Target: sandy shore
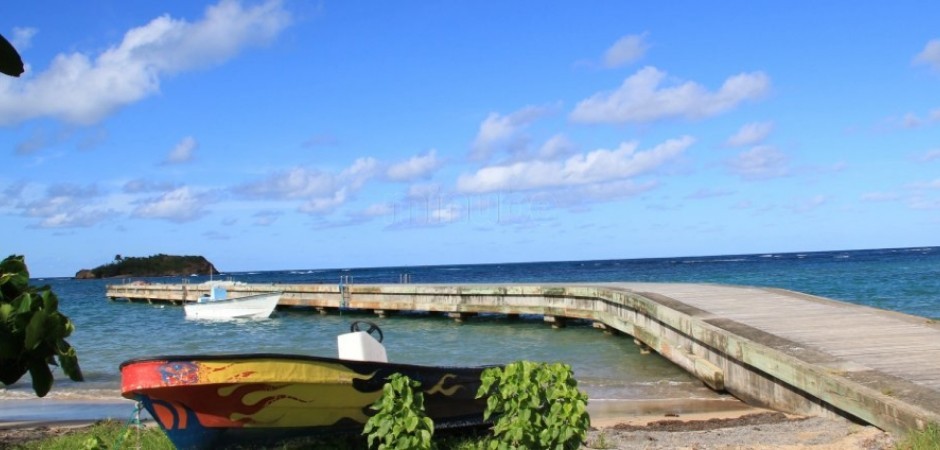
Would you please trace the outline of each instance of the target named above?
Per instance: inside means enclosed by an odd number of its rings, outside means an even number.
[[[589,402],[592,425],[585,448],[627,449],[690,449],[700,450],[723,449],[776,449],[783,450],[824,449],[839,450],[846,449],[885,450],[894,448],[893,437],[874,427],[859,425],[843,419],[792,416],[752,407],[735,400],[706,400],[676,399],[672,400],[602,400]],[[71,418],[67,420],[43,420],[0,421],[0,449],[10,448],[16,444],[64,433],[89,425],[96,420]],[[94,407],[85,402],[78,406],[71,402],[65,402],[87,414],[94,414]],[[129,417],[110,417],[116,420],[125,420]],[[134,409],[131,402],[127,410],[128,414]],[[2,402],[4,409],[10,403]],[[128,407],[126,402],[118,406]],[[28,407],[20,403],[19,408]]]

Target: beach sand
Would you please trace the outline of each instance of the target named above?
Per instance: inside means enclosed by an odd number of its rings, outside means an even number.
[[[874,427],[861,425],[843,419],[794,416],[753,407],[732,399],[669,399],[663,400],[602,400],[589,402],[592,425],[585,448],[629,449],[685,449],[706,450],[719,449],[837,450],[847,449],[885,450],[894,448],[894,437]],[[67,433],[105,418],[126,421],[133,412],[133,402],[80,402],[55,400],[43,402],[43,408],[61,407],[72,412],[71,418],[41,420],[37,412],[31,420],[4,421],[10,402],[0,402],[4,412],[0,417],[0,449],[11,448],[19,443]],[[20,403],[13,408],[30,408],[26,403]],[[116,417],[112,413],[119,410],[126,413]],[[77,418],[74,412],[82,411],[83,418]],[[154,422],[144,420],[152,427]],[[101,416],[94,419],[88,418],[95,415]]]

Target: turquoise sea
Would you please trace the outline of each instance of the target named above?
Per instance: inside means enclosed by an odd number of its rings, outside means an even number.
[[[276,312],[272,318],[259,321],[213,322],[186,320],[181,307],[107,301],[105,285],[124,280],[80,280],[52,278],[31,280],[34,285],[49,284],[60,298],[60,309],[74,321],[77,330],[68,340],[77,350],[86,381],[78,384],[58,375],[49,399],[95,401],[120,398],[118,365],[126,359],[165,354],[275,352],[336,356],[336,335],[345,332],[352,320],[371,320],[382,326],[390,360],[420,364],[459,365],[484,365],[518,360],[563,361],[572,365],[582,388],[594,399],[659,399],[708,397],[713,395],[699,382],[657,355],[641,355],[630,337],[605,335],[583,322],[555,331],[536,317],[511,322],[499,317],[480,317],[458,324],[443,317],[417,314],[380,319],[369,314],[346,311],[341,314],[320,315],[309,309],[289,309]],[[222,277],[249,283],[338,283],[343,276],[357,284],[398,283],[406,274],[412,283],[445,283],[449,284],[638,281],[663,282],[700,282],[779,287],[845,301],[932,318],[940,318],[940,247],[644,259],[404,267],[315,269],[226,273]],[[27,378],[0,390],[0,421],[12,419],[2,409],[34,397]],[[180,278],[150,278],[151,282],[180,283]],[[205,277],[189,277],[190,284],[209,280]]]

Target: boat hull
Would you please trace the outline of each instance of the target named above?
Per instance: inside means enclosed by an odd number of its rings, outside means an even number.
[[[394,373],[401,373],[419,382],[424,395],[426,411],[438,429],[482,425],[485,400],[475,399],[483,367],[467,368],[421,366],[293,355],[252,354],[248,355],[168,356],[127,361],[121,364],[122,396],[140,400],[178,448],[209,448],[221,443],[249,439],[275,439],[287,436],[309,435],[327,431],[344,431],[361,433],[365,423],[374,412],[369,408],[381,395],[385,380]]]
[[[281,294],[280,292],[269,293],[219,300],[212,300],[196,303],[191,303],[184,305],[185,314],[187,318],[200,319],[262,319],[270,316],[278,304]]]

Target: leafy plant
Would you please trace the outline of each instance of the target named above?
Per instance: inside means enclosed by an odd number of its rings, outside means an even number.
[[[72,322],[58,311],[58,298],[48,285],[38,288],[29,285],[29,274],[23,256],[12,255],[0,262],[0,380],[5,386],[17,382],[26,372],[30,373],[33,388],[37,396],[44,397],[52,387],[53,379],[50,365],[60,365],[65,373],[74,381],[83,381],[75,349],[65,340],[75,328]]]
[[[585,439],[590,422],[586,407],[588,396],[579,390],[570,366],[562,363],[540,363],[522,361],[509,364],[502,368],[497,367],[486,369],[482,375],[482,383],[476,398],[488,396],[484,419],[488,420],[492,416],[497,416],[493,429],[495,439],[488,444],[491,449],[537,448],[544,449],[577,449]]]
[[[383,394],[370,408],[378,412],[367,421],[363,433],[367,435],[368,447],[381,449],[407,449],[422,450],[431,449],[434,430],[433,421],[425,414],[423,393],[419,390],[420,384],[404,375],[396,373],[389,377],[383,387]]]

